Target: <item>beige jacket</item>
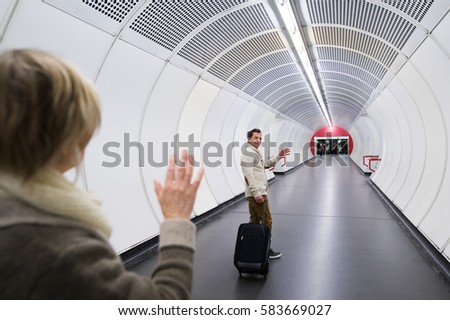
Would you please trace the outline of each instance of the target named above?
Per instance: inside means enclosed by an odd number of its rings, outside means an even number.
[[[262,195],[267,195],[267,189],[268,183],[265,169],[269,168],[275,165],[282,157],[278,156],[273,156],[266,160],[264,160],[259,150],[247,142],[242,149],[243,151],[241,155],[241,167],[244,175],[245,183],[245,197],[256,197]]]
[[[126,271],[120,259],[106,240],[111,231],[100,211],[100,204],[88,194],[76,188],[61,175],[53,171],[40,174],[32,181],[23,186],[18,179],[6,173],[0,173],[0,257],[0,299],[189,299],[192,283],[195,227],[190,221],[174,220],[167,221],[161,224],[159,261],[151,276],[145,277]]]

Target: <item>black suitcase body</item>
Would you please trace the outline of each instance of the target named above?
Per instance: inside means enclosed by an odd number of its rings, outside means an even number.
[[[243,273],[259,274],[262,275],[266,278],[269,268],[269,253],[271,238],[269,227],[265,224],[244,223],[239,226],[235,249],[234,260],[234,264],[238,270],[241,277]]]

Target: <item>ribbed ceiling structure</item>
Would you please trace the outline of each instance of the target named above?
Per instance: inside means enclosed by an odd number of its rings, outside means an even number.
[[[67,2],[56,0],[45,0],[111,33],[128,42],[182,67],[220,86],[228,88],[257,103],[263,105],[284,117],[289,118],[312,130],[326,126],[325,119],[298,58],[291,46],[291,41],[277,8],[277,0],[179,1],[82,1],[86,6],[86,10],[93,10],[107,21],[102,24],[98,17],[94,20],[91,13],[74,12]],[[435,2],[428,0],[402,1],[388,0],[290,0],[297,22],[301,29],[314,70],[333,124],[348,129],[363,110],[397,72],[423,38],[416,43],[408,46],[410,39],[417,39],[414,34]],[[427,31],[422,28],[421,32],[426,35]]]
[[[395,59],[406,59],[408,54],[401,52],[416,29],[418,24],[432,6],[434,1],[403,1],[385,0],[381,1],[327,0],[294,1],[298,17],[310,32],[309,41],[319,75],[322,81],[324,97],[334,123],[346,128],[350,126],[366,104],[371,96],[377,93],[377,87],[390,69],[394,74],[397,70],[391,70]]]

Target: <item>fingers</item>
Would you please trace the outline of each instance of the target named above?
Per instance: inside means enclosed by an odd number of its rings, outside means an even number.
[[[200,168],[199,172],[198,172],[196,177],[192,184],[193,190],[195,192],[196,192],[201,182],[204,172],[203,168]]]
[[[175,157],[173,156],[172,155],[169,161],[168,167],[166,175],[165,185],[167,185],[171,183],[175,178]]]
[[[184,180],[186,184],[190,184],[193,173],[193,168],[194,170],[193,163],[193,156],[191,155],[188,156],[188,154],[186,150],[183,153],[183,159],[185,168],[184,179]]]
[[[161,185],[158,181],[154,180],[154,186],[155,192],[158,198],[161,196],[163,190],[161,189],[163,189]]]
[[[194,157],[188,154],[187,150],[183,150],[181,156],[181,160],[177,166],[175,157],[171,156],[168,167],[165,182],[165,186],[169,186],[171,184],[175,182],[184,188],[185,188],[191,184],[194,168]],[[204,170],[201,168],[192,184],[196,191],[199,186],[204,173]],[[155,190],[158,195],[162,192],[164,188],[158,181],[154,181]]]
[[[187,161],[188,157],[187,150],[183,150],[182,152],[180,165],[177,168],[176,177],[178,181],[183,181],[185,177],[186,169],[188,166]]]

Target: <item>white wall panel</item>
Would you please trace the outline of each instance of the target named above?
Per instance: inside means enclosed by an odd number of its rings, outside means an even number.
[[[408,120],[407,114],[396,96],[397,92],[388,88],[382,93],[382,95],[387,103],[391,106],[397,122],[397,129],[395,134],[400,138],[400,144],[394,144],[394,159],[396,159],[396,168],[391,171],[389,175],[391,182],[385,193],[390,199],[394,199],[396,196],[403,188],[405,180],[409,172],[412,153],[412,143],[413,137],[410,124]]]
[[[450,30],[450,16],[448,13],[447,16],[443,19],[442,20],[433,31],[432,34],[440,44],[444,47],[446,51],[450,53],[450,38],[448,34],[448,30]]]
[[[19,1],[17,0],[4,0],[0,2],[0,41],[2,39],[7,26]]]
[[[412,197],[421,178],[425,161],[425,154],[426,142],[423,121],[416,104],[404,85],[400,81],[401,77],[407,77],[404,70],[399,74],[399,78],[394,78],[389,85],[389,89],[395,96],[404,111],[403,116],[407,119],[411,129],[411,156],[407,163],[401,163],[404,167],[408,166],[407,172],[401,187],[391,200],[403,211]]]
[[[352,153],[350,157],[358,166],[362,171],[368,172],[368,169],[363,165],[363,161],[362,157],[369,146],[369,142],[364,140],[364,135],[367,131],[362,124],[364,122],[364,118],[359,118],[353,125],[349,132],[352,137],[353,141],[353,148]]]
[[[370,128],[374,128],[373,124],[369,116],[365,116],[358,119],[353,128],[348,132],[351,134],[353,141],[353,148],[352,152],[351,157],[357,164],[363,172],[371,173],[372,172],[369,168],[367,158],[364,166],[363,159],[364,156],[373,155],[378,155],[378,153],[373,152],[374,148],[373,143],[373,130]],[[372,127],[370,126],[372,123]]]
[[[394,147],[389,141],[392,137],[391,124],[392,116],[388,110],[384,110],[382,103],[380,102],[380,98],[376,99],[371,107],[367,109],[367,112],[374,121],[380,132],[383,132],[382,143],[383,148],[380,154],[381,161],[378,166],[375,173],[372,174],[370,179],[385,193],[385,189],[383,189],[382,185],[387,173],[391,166],[391,162],[392,152],[394,152]]]
[[[300,140],[303,141],[302,144],[303,145],[302,148],[303,148],[302,153],[302,162],[304,162],[312,158],[313,156],[310,146],[310,141],[314,133],[312,130],[309,130],[305,129],[300,132],[302,132],[302,136]],[[306,153],[305,151],[306,149]]]
[[[400,188],[401,188],[409,167],[409,163],[411,156],[411,132],[409,124],[404,114],[404,111],[390,90],[384,90],[380,97],[382,97],[384,105],[391,111],[395,121],[392,128],[393,136],[389,141],[393,146],[392,164],[384,183],[385,193],[388,198],[392,199],[398,192]]]
[[[88,188],[104,199],[103,208],[108,219],[112,224],[113,228],[112,243],[117,251],[122,251],[145,239],[152,237],[159,232],[159,226],[146,199],[139,172],[141,166],[146,165],[146,155],[140,149],[129,144],[139,142],[138,131],[144,107],[147,102],[150,91],[164,65],[164,61],[155,58],[123,42],[119,41],[115,44],[107,58],[100,73],[96,84],[102,100],[102,124],[98,133],[89,144],[85,158],[85,165]],[[105,154],[103,148],[110,141],[117,145],[108,149],[122,159],[113,168],[101,164],[116,162],[114,157]],[[150,183],[146,188],[154,188]],[[126,157],[126,148],[130,153]],[[141,164],[140,157],[145,160]],[[129,138],[124,137],[129,134]]]
[[[145,186],[153,186],[154,179],[164,183],[167,165],[167,158],[175,152],[171,146],[178,129],[178,123],[186,101],[198,78],[170,64],[166,64],[153,89],[143,117],[141,134],[140,139],[143,143],[152,142],[154,147],[146,149],[152,150],[151,154],[154,164],[146,166],[143,170],[143,178]],[[155,211],[162,221],[162,213],[153,188],[148,187],[146,190],[154,211]],[[167,148],[167,152],[163,150]]]
[[[386,138],[384,142],[386,145],[386,151],[383,155],[382,161],[378,163],[380,165],[377,170],[380,174],[378,182],[380,189],[384,191],[386,194],[392,180],[392,175],[395,175],[398,164],[398,158],[399,150],[401,153],[401,144],[399,128],[393,112],[392,107],[387,104],[382,95],[380,95],[378,101],[380,105],[379,113],[383,115],[384,134]],[[381,167],[381,163],[383,163],[383,167]]]
[[[3,49],[14,48],[38,48],[64,56],[77,65],[85,75],[92,79],[95,77],[103,59],[107,52],[113,40],[112,36],[57,9],[40,1],[30,0],[25,0],[20,2],[10,23],[7,30],[2,44]]]
[[[309,149],[309,142],[308,140],[304,138],[304,134],[305,130],[303,127],[296,127],[293,140],[294,142],[293,152],[296,153],[296,157],[298,158],[298,164],[300,164],[307,160],[304,158],[307,158],[304,153],[305,153],[305,144],[308,144],[307,148]]]
[[[116,34],[119,30],[121,26],[121,23],[117,21],[118,17],[117,17],[111,12],[106,9],[103,10],[103,14],[100,10],[95,9],[87,3],[93,3],[98,4],[98,1],[78,1],[56,0],[41,0],[67,13],[68,16],[74,16],[90,24],[94,25],[98,28],[103,30],[111,34]],[[97,7],[100,8],[101,4]],[[111,18],[115,17],[116,19]]]
[[[291,165],[289,166],[287,165],[283,166],[284,160],[280,160],[275,167],[274,172],[286,172],[294,168],[294,161],[295,157],[294,150],[294,137],[293,132],[295,127],[292,122],[286,120],[280,119],[275,119],[270,128],[270,130],[273,136],[273,139],[276,143],[276,147],[271,148],[271,154],[275,155],[279,153],[280,149],[283,145],[291,150],[291,154],[286,157],[286,163]]]
[[[291,122],[288,123],[291,125],[282,128],[282,131],[286,132],[284,134],[286,137],[284,141],[289,141],[293,144],[290,148],[291,152],[291,155],[287,157],[287,163],[291,166],[286,170],[291,170],[301,164],[301,150],[298,150],[297,147],[298,144],[296,140],[297,138],[297,134],[300,129],[300,127]],[[281,143],[283,142],[282,140]]]
[[[280,144],[279,140],[282,139],[281,134],[280,136],[280,131],[285,121],[282,119],[278,118],[274,118],[274,119],[270,126],[269,131],[270,134],[271,146],[268,151],[270,155],[274,155],[278,153],[279,151]],[[273,171],[274,172],[282,172],[286,171],[285,169],[281,167],[282,161],[281,159],[276,165]]]
[[[294,126],[291,132],[291,138],[290,138],[293,143],[293,147],[292,147],[291,151],[293,155],[292,164],[293,168],[299,165],[303,162],[302,159],[303,158],[302,151],[303,153],[302,147],[305,142],[306,144],[306,141],[300,141],[299,137],[303,128],[299,126]]]
[[[236,157],[239,162],[239,160],[241,152],[242,143],[246,141],[246,131],[242,132],[238,129],[238,125],[243,114],[247,108],[249,102],[243,98],[237,97],[233,104],[232,104],[228,113],[224,120],[220,138],[221,145],[229,145],[236,144],[238,146],[231,148],[230,163],[221,167],[235,196],[244,192],[244,183],[241,172],[240,164],[236,162]],[[239,135],[235,134],[239,131]]]
[[[200,79],[196,84],[191,93],[185,105],[179,122],[178,129],[180,137],[180,141],[188,141],[188,137],[193,134],[194,138],[194,141],[200,145],[203,126],[209,110],[219,92],[219,88],[205,81]],[[211,191],[207,180],[204,180],[199,187],[195,204],[194,209],[197,215],[205,212],[217,206],[217,202],[214,197]],[[203,155],[199,146],[194,149],[194,155],[197,162],[202,163]],[[194,171],[194,176],[199,171],[197,166]]]
[[[381,153],[382,147],[382,139],[381,134],[370,117],[364,117],[366,129],[368,130],[368,131],[365,138],[371,142],[370,147],[367,151],[369,153],[367,154],[378,155]]]
[[[376,154],[382,159],[383,159],[386,150],[386,146],[385,141],[387,133],[384,132],[382,126],[383,119],[378,112],[375,112],[371,113],[368,108],[367,112],[370,118],[374,122],[372,122],[380,139],[379,138],[380,145],[379,152]],[[375,183],[374,178],[376,178],[377,174],[377,173],[371,175],[370,179]],[[382,164],[382,160],[381,163],[379,163],[378,168],[383,165]]]
[[[275,118],[275,113],[262,108],[262,107],[257,106],[256,110],[253,114],[252,118],[249,122],[247,131],[255,128],[259,128],[262,133],[262,144],[259,150],[265,159],[273,155],[267,146],[269,145],[269,141],[267,139],[274,142],[273,136],[266,136],[271,134],[270,127]],[[266,171],[267,178],[270,179],[274,177],[274,173],[268,169]]]
[[[225,202],[235,196],[228,182],[228,180],[221,166],[231,166],[232,162],[232,145],[228,143],[224,144],[221,143],[221,134],[224,128],[224,119],[226,119],[227,115],[236,99],[236,95],[227,91],[222,89],[209,110],[203,127],[202,140],[202,146],[205,146],[209,144],[220,145],[221,156],[207,158],[204,153],[204,162],[205,178],[218,204]],[[213,146],[208,150],[211,154],[219,151]],[[205,160],[208,160],[211,164],[206,163]]]
[[[442,147],[446,145],[446,134],[441,112],[436,100],[427,83],[412,65],[413,64],[423,64],[422,52],[419,48],[420,54],[416,53],[411,60],[411,64],[406,65],[402,70],[406,73],[401,75],[401,79],[416,103],[422,116],[426,134],[426,147],[423,151],[426,155],[426,160],[424,170],[419,184],[413,197],[405,209],[405,214],[416,226],[421,220],[432,204],[440,187],[444,170],[445,163],[442,157]],[[428,68],[436,70],[440,68],[437,62],[427,59],[426,64]]]
[[[442,176],[436,176],[432,182],[437,190],[436,198],[429,211],[419,226],[430,240],[431,239],[441,250],[450,237],[450,213],[449,209],[450,203],[450,172],[449,145],[448,134],[444,127],[442,129],[440,139],[431,147],[435,147],[434,154],[437,158],[432,165],[439,165],[433,169]],[[442,119],[448,128],[450,124],[450,110],[449,106],[450,96],[450,91],[448,85],[450,82],[450,61],[448,58],[433,41],[427,40],[414,56],[414,64],[433,90],[433,95],[437,101]],[[440,123],[432,123],[436,125],[442,124]],[[431,62],[434,66],[429,66]]]

